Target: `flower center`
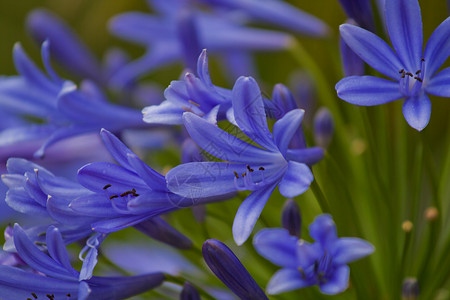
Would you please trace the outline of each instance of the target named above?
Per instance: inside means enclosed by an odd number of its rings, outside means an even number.
[[[403,95],[408,96],[413,96],[418,95],[422,88],[425,70],[425,61],[422,57],[420,66],[422,67],[414,72],[410,72],[404,69],[399,70],[400,77],[399,81],[400,85],[400,91]]]
[[[249,166],[251,165],[247,165],[247,171],[241,174],[241,176],[235,171],[233,171],[235,176],[234,180],[234,184],[237,190],[241,191],[248,190],[254,191],[258,189],[265,184],[265,178],[264,174],[265,168],[261,166],[256,171]]]

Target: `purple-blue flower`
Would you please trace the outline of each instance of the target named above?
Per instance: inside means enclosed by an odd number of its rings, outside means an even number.
[[[309,286],[318,285],[323,294],[335,294],[343,292],[348,287],[349,274],[350,270],[347,264],[371,254],[375,249],[370,243],[358,238],[338,238],[335,225],[330,215],[324,214],[317,217],[309,227],[310,236],[316,241],[312,244],[289,234],[288,230],[279,228],[263,229],[255,235],[253,242],[256,251],[270,261],[283,268],[273,275],[268,284],[266,291],[270,294],[277,294]]]
[[[258,146],[254,146],[210,123],[197,115],[188,112],[183,115],[184,124],[192,139],[203,149],[215,157],[225,161],[194,162],[180,165],[169,171],[166,177],[168,188],[173,192],[182,196],[190,197],[194,196],[199,198],[217,196],[239,191],[253,191],[241,205],[236,215],[233,226],[233,236],[238,245],[244,243],[250,234],[264,206],[277,185],[282,195],[286,197],[295,197],[306,191],[314,178],[307,164],[312,163],[310,153],[318,151],[322,153],[321,149],[310,148],[292,150],[288,149],[289,144],[301,123],[303,116],[303,110],[295,109],[285,114],[273,127],[273,134],[269,131],[261,92],[255,80],[250,77],[239,77],[232,91],[232,102],[234,113],[234,119],[240,130]]]
[[[450,67],[437,72],[450,54],[450,18],[448,18],[437,27],[429,39],[424,51],[422,49],[423,42],[422,23],[419,4],[417,0],[392,0],[386,2],[385,7],[387,28],[395,53],[388,44],[372,33],[356,26],[345,24],[340,26],[340,32],[347,45],[367,63],[379,72],[393,80],[369,76],[352,76],[342,79],[336,86],[338,96],[349,103],[366,106],[382,104],[404,98],[403,113],[409,125],[419,131],[425,128],[429,121],[431,112],[431,104],[428,94],[444,97],[450,97]]]
[[[88,280],[79,279],[80,273],[72,267],[61,234],[57,228],[50,226],[46,232],[46,245],[49,256],[40,250],[28,237],[23,229],[17,223],[14,227],[14,244],[19,256],[33,271],[5,265],[0,265],[0,298],[5,299],[47,298],[64,299],[123,299],[143,292],[159,285],[166,279],[163,273],[155,273],[138,276],[124,277],[93,277]]]

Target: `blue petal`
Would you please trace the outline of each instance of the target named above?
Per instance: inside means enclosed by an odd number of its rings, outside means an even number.
[[[343,39],[344,38],[340,37],[340,49],[342,64],[345,76],[360,76],[364,75],[365,71],[365,65],[363,60],[352,50],[350,48]]]
[[[45,207],[39,204],[28,196],[28,194],[23,190],[14,189],[10,189],[6,195],[5,201],[8,205],[8,206],[17,211],[31,216],[36,216],[49,217],[48,213]]]
[[[250,77],[240,77],[236,82],[233,88],[233,94],[232,103],[234,111],[234,117],[241,130],[252,140],[263,147],[271,151],[279,151],[273,141],[272,135],[268,129],[264,105],[260,90],[258,85],[254,79]]]
[[[340,30],[341,36],[350,48],[368,64],[381,73],[395,80],[400,78],[398,71],[404,67],[403,64],[389,46],[384,41],[374,34],[368,31],[353,25],[348,24],[340,25]]]
[[[442,97],[450,97],[450,68],[445,68],[447,69],[442,70],[428,81],[425,87],[426,92],[430,94]]]
[[[374,252],[375,249],[372,244],[364,240],[357,238],[339,238],[334,245],[333,253],[331,254],[333,257],[333,262],[338,265],[342,264],[346,264],[364,257]]]
[[[99,192],[103,192],[108,195],[119,195],[126,191],[130,190],[131,188],[148,190],[148,187],[136,174],[129,171],[122,167],[115,164],[104,162],[98,162],[86,165],[78,171],[78,180],[81,185],[93,191]],[[105,188],[108,184],[112,186]]]
[[[144,216],[139,215],[137,216],[128,216],[105,220],[96,222],[92,224],[92,230],[102,233],[109,233],[121,230],[139,223],[150,217],[146,215]]]
[[[272,229],[264,229],[259,231],[253,238],[253,245],[255,249],[259,254],[278,266],[285,267],[291,267],[295,266],[296,257],[296,250],[298,238],[289,234],[289,233],[286,229],[276,228]]]
[[[329,276],[325,279],[327,279],[326,283],[323,283],[319,284],[320,290],[322,293],[330,295],[334,295],[342,292],[346,290],[348,286],[349,276],[350,270],[348,266],[344,265],[339,267],[335,270],[334,271],[331,276]]]
[[[108,150],[111,155],[116,161],[116,162],[129,171],[134,172],[134,168],[128,161],[128,154],[133,154],[133,152],[122,142],[113,134],[106,129],[102,129],[100,132],[101,137],[105,146]]]
[[[434,31],[427,43],[424,54],[425,64],[425,79],[433,76],[447,59],[450,54],[450,16],[438,26]]]
[[[70,200],[66,198],[53,197],[49,196],[46,204],[47,210],[50,216],[55,220],[63,224],[81,226],[86,225],[83,227],[89,228],[89,224],[95,220],[94,218],[80,214],[71,209],[70,205]],[[95,208],[98,210],[101,208],[97,207]]]
[[[331,249],[337,238],[336,226],[331,216],[327,214],[324,214],[317,216],[312,224],[310,224],[309,229],[310,236],[316,241],[317,241],[321,244],[323,248],[327,249]]]
[[[371,76],[351,76],[342,79],[335,86],[338,96],[342,99],[352,104],[368,106],[383,104],[389,102],[402,98],[403,96],[400,91],[398,82],[394,82],[389,80]]]
[[[86,282],[82,281],[81,283],[80,281],[78,292],[78,300],[87,300],[92,291],[89,286]]]
[[[102,75],[99,64],[93,55],[82,42],[68,26],[65,22],[50,12],[42,9],[37,9],[28,15],[27,20],[27,28],[31,35],[38,43],[43,43],[47,38],[50,42],[50,48],[52,56],[61,64],[73,72],[83,77],[89,77],[99,82],[102,81],[101,75]]]
[[[197,74],[203,83],[210,87],[213,87],[213,85],[210,77],[208,63],[208,57],[206,49],[203,49],[203,50],[200,55],[197,62]]]
[[[253,162],[262,164],[267,162],[273,160],[274,154],[268,151],[263,150],[243,141],[235,136],[230,134],[192,113],[185,113],[183,116],[184,124],[192,139],[204,150],[214,156],[223,160],[228,161],[242,163],[248,163]]]
[[[322,159],[324,155],[324,151],[323,148],[319,147],[310,147],[312,148],[296,149],[289,149],[287,150],[286,157],[288,161],[290,160],[306,164],[310,166],[318,162]]]
[[[150,124],[158,124],[175,125],[179,125],[183,123],[182,116],[185,111],[177,104],[167,100],[165,100],[159,105],[154,105],[145,107],[142,111],[143,115],[143,121]]]
[[[14,243],[17,251],[20,256],[28,265],[36,270],[41,272],[46,275],[61,279],[77,281],[77,279],[72,272],[69,271],[64,267],[39,250],[33,242],[28,238],[26,234],[18,224],[15,224],[14,229]]]
[[[154,170],[142,161],[138,156],[133,153],[128,153],[127,155],[129,164],[134,168],[134,170],[139,176],[148,186],[154,190],[161,191],[167,191],[165,177],[160,174]]]
[[[247,240],[251,233],[267,201],[271,195],[276,186],[277,185],[269,185],[251,193],[242,203],[239,208],[236,214],[233,224],[232,230],[234,239],[237,245],[241,245]]]
[[[244,173],[246,169],[246,165],[242,164],[236,164],[221,162],[194,162],[192,163],[182,164],[170,170],[166,175],[166,179],[169,190],[182,196],[195,199],[200,198],[221,195],[236,191],[236,187],[234,181],[235,178],[234,171],[240,174]]]
[[[158,215],[179,208],[186,207],[190,207],[196,204],[194,199],[186,198],[172,193],[168,191],[146,191],[138,196],[133,198],[128,201],[127,207],[130,213],[135,214],[145,214],[149,216]]]
[[[275,142],[279,149],[282,154],[285,155],[290,142],[292,138],[297,131],[303,119],[304,114],[304,110],[299,109],[295,109],[288,112],[279,120],[274,124],[273,131],[273,135]]]
[[[36,169],[36,176],[39,186],[45,194],[54,197],[61,197],[68,198],[81,196],[81,195],[90,193],[90,191],[86,189],[76,182],[71,181],[63,177],[50,176],[46,173],[40,169]]]
[[[12,174],[16,174],[23,175],[27,172],[32,172],[37,169],[40,173],[50,177],[54,176],[54,175],[43,167],[36,164],[28,160],[22,158],[18,158],[13,157],[9,158],[6,165],[8,173]]]
[[[391,0],[385,2],[386,24],[392,44],[398,56],[406,68],[410,72],[414,72],[420,69],[422,54],[423,37],[422,22],[419,4],[417,0]]]
[[[95,267],[96,266],[98,261],[97,257],[98,255],[98,251],[96,247],[89,247],[89,249],[84,259],[81,270],[80,269],[79,279],[80,281],[89,279],[93,276],[93,272]]]
[[[53,226],[49,226],[46,232],[46,242],[48,251],[52,258],[60,264],[70,272],[76,277],[78,272],[72,268],[64,242],[62,238],[61,234],[57,228]]]
[[[406,120],[410,126],[419,131],[423,130],[427,125],[430,119],[431,111],[431,104],[430,100],[426,94],[422,92],[422,94],[416,97],[411,97],[406,99],[403,105],[403,113]]]
[[[301,194],[307,190],[314,179],[313,175],[311,171],[307,165],[293,161],[288,161],[288,167],[282,179],[279,184],[279,190],[282,195],[288,198],[292,198]]]
[[[96,217],[101,218],[106,217],[104,218],[118,217],[122,215],[122,214],[116,211],[111,205],[111,201],[108,196],[100,193],[85,195],[75,199],[69,204],[69,208],[78,213],[88,216]]]
[[[313,285],[313,282],[309,282],[302,279],[301,274],[297,269],[281,269],[274,274],[270,280],[266,289],[267,293],[271,295],[279,294],[285,292],[306,287]]]
[[[175,20],[177,32],[177,37],[180,43],[182,51],[182,55],[184,59],[185,66],[189,69],[194,70],[197,60],[197,58],[201,50],[198,31],[198,26],[196,21],[197,17],[195,10],[185,7],[178,11]]]
[[[310,267],[314,265],[315,262],[321,258],[324,254],[324,250],[318,242],[311,244],[300,239],[296,249],[297,258],[295,262],[294,261],[294,266],[301,268],[306,273]]]

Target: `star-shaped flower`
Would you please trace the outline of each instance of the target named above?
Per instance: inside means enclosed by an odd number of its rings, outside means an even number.
[[[403,106],[403,115],[410,126],[420,131],[425,128],[429,121],[431,112],[431,104],[428,94],[444,97],[450,97],[450,68],[437,72],[450,54],[450,18],[448,18],[437,27],[429,39],[424,51],[422,49],[423,41],[422,24],[419,4],[417,0],[391,0],[386,2],[385,12],[387,29],[395,52],[390,48],[388,44],[372,33],[356,26],[345,24],[340,26],[340,34],[349,47],[367,63],[380,73],[392,79],[388,80],[371,76],[352,76],[342,79],[336,86],[338,96],[349,103],[366,106],[382,104],[399,99],[405,99]]]

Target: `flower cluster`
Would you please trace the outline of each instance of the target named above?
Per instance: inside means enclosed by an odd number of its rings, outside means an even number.
[[[1,207],[0,223],[6,223],[4,248],[0,253],[0,299],[122,299],[141,294],[148,298],[215,299],[268,299],[266,294],[274,295],[317,285],[319,290],[309,289],[297,292],[315,299],[344,292],[351,297],[398,298],[405,275],[417,274],[411,294],[417,297],[419,284],[429,283],[428,294],[445,285],[448,271],[430,283],[423,277],[436,265],[450,263],[446,258],[433,260],[432,251],[450,250],[450,241],[437,239],[444,228],[440,215],[450,164],[422,176],[423,144],[409,159],[385,158],[377,150],[388,152],[387,142],[376,139],[367,127],[384,116],[369,117],[336,101],[338,97],[354,105],[373,106],[404,98],[403,113],[408,124],[420,132],[429,124],[431,109],[430,95],[450,97],[450,68],[441,69],[450,54],[450,17],[436,28],[424,49],[420,7],[417,0],[376,1],[385,13],[379,21],[369,0],[340,0],[348,19],[340,28],[340,49],[345,77],[335,85],[337,96],[324,73],[296,38],[303,34],[321,43],[335,37],[326,23],[283,0],[147,0],[152,12],[124,12],[113,17],[107,26],[113,36],[144,46],[146,52],[137,60],[118,48],[107,50],[101,63],[65,21],[49,10],[37,9],[28,14],[26,25],[29,35],[41,47],[42,69],[27,55],[19,42],[13,47],[13,59],[18,75],[0,77],[0,195],[9,209]],[[274,52],[261,58],[292,56],[306,69],[293,73],[291,86],[274,83],[271,95],[265,92],[271,83],[258,68],[254,53]],[[349,285],[350,263],[374,253],[373,242],[379,251],[374,259],[363,261],[369,268],[367,280],[356,263],[357,285]],[[412,225],[398,232],[385,224],[399,225],[405,214],[431,228],[412,235]],[[421,209],[430,203],[420,198],[431,189],[434,203],[423,218],[417,217]],[[155,78],[165,71],[174,79],[161,90]],[[407,267],[408,259],[420,253],[428,253],[417,267]],[[393,48],[375,34],[385,25]],[[364,236],[370,243],[360,238],[337,238],[336,223],[349,236]],[[166,66],[181,63],[184,69],[179,78]],[[365,73],[364,61],[387,79]],[[383,258],[396,266],[396,274],[382,268]],[[314,219],[308,230],[313,243],[305,242],[305,222]],[[256,253],[282,268],[269,279],[274,269]],[[425,234],[430,247],[416,248]],[[377,281],[379,292],[375,292],[369,281]],[[382,137],[396,140],[383,128]],[[283,228],[260,228],[277,226],[279,218]],[[376,219],[386,213],[388,221]],[[386,273],[393,284],[383,281]],[[407,130],[396,127],[395,134]],[[418,172],[411,180],[408,172]],[[434,182],[441,172],[444,179]]]

